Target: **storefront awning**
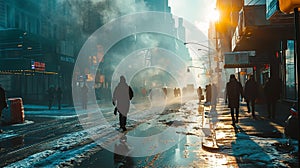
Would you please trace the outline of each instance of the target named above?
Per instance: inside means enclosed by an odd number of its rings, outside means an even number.
[[[225,63],[224,68],[242,68],[253,67],[253,66],[249,61],[249,57],[254,57],[255,55],[255,51],[242,51],[238,52],[225,52],[224,55],[225,59]]]
[[[256,66],[252,64],[226,64],[225,63],[224,68],[250,68]]]

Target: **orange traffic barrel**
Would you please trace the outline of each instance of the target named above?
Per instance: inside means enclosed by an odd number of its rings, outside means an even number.
[[[8,108],[3,109],[2,114],[2,122],[6,124],[10,124],[23,123],[25,119],[23,101],[22,103],[22,98],[8,98],[7,104],[8,106]]]

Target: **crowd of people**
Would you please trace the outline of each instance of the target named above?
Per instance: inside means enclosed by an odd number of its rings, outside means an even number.
[[[252,114],[252,118],[256,119],[255,110],[255,104],[259,93],[258,89],[259,87],[253,75],[250,75],[243,88],[240,82],[236,78],[234,74],[231,74],[230,77],[229,82],[226,83],[226,87],[225,91],[226,93],[225,102],[230,109],[232,120],[232,125],[235,126],[235,124],[239,122],[239,109],[243,97],[247,104],[247,112]],[[120,115],[120,127],[124,130],[126,130],[126,119],[129,108],[129,102],[133,96],[133,89],[127,85],[124,76],[120,76],[120,82],[113,94],[113,103],[116,107],[115,113],[116,115],[118,111]],[[268,117],[271,119],[275,118],[276,112],[276,103],[280,96],[281,91],[280,82],[273,78],[269,78],[264,87],[264,91],[267,105]],[[218,93],[217,88],[215,84],[207,84],[204,90],[199,86],[197,89],[197,94],[199,99],[199,103],[205,99],[205,105],[209,105],[213,108],[215,108],[217,103],[217,97]],[[47,91],[48,99],[48,107],[50,111],[55,101],[57,101],[57,105],[59,110],[61,109],[61,103],[63,95],[63,90],[59,87],[50,86]],[[81,88],[81,94],[82,108],[87,109],[88,96],[89,88],[85,83]],[[5,90],[0,86],[0,117],[3,109],[7,107],[6,100]],[[174,88],[174,98],[182,96],[180,88]],[[123,98],[124,94],[124,86],[126,90],[130,90],[128,93],[128,99]],[[167,88],[162,88],[166,98],[168,95]],[[147,91],[144,89],[142,89],[142,93],[144,96],[147,95]],[[125,110],[124,111],[122,106],[124,106]],[[121,104],[125,101],[124,105]]]
[[[230,109],[232,120],[232,125],[235,126],[235,124],[239,122],[239,112],[240,102],[244,99],[247,105],[247,112],[251,114],[253,119],[256,119],[255,108],[259,95],[259,86],[255,79],[253,75],[249,75],[247,80],[245,83],[244,88],[242,85],[236,78],[234,74],[231,74],[229,80],[226,84],[225,93],[225,102]],[[263,87],[264,89],[264,93],[265,101],[267,106],[268,118],[274,119],[276,115],[276,104],[280,97],[281,89],[280,85],[280,81],[273,78],[269,78]],[[209,84],[205,86],[205,89],[203,89],[199,86],[197,89],[197,94],[199,99],[199,103],[205,99],[204,105],[208,105],[212,108],[216,107],[218,93],[217,88],[215,84]]]
[[[238,117],[239,119],[239,111],[240,101],[244,98],[247,104],[247,112],[252,114],[253,119],[256,119],[255,110],[255,104],[258,97],[259,90],[259,86],[255,80],[253,75],[250,75],[243,88],[241,84],[236,78],[234,74],[231,74],[230,77],[229,81],[226,85],[226,96],[225,101],[230,109],[232,120],[232,125],[235,126],[235,124],[239,122]],[[271,77],[272,78],[269,78],[264,86],[264,92],[266,100],[268,116],[268,118],[273,119],[275,118],[276,110],[276,103],[277,101],[280,97],[281,92],[280,81],[275,79]]]

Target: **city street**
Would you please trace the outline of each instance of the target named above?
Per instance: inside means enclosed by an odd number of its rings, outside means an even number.
[[[275,168],[299,168],[299,141],[300,137],[299,114],[299,57],[300,49],[299,16],[300,0],[124,0],[0,0],[0,167],[11,168],[53,167],[94,168],[160,167],[201,168],[256,168],[260,167]]]
[[[113,114],[110,107],[103,108],[103,112],[113,126],[103,125],[92,126],[88,129],[83,129],[72,108],[67,108],[60,111],[54,109],[50,111],[48,110],[25,111],[26,119],[25,124],[17,124],[4,127],[5,134],[1,134],[1,166],[14,167],[33,167],[52,167],[56,166],[63,167],[115,167],[123,165],[127,167],[255,167],[259,166],[270,167],[297,167],[298,163],[297,153],[298,149],[298,141],[292,141],[292,147],[279,147],[279,144],[283,144],[288,141],[282,137],[283,127],[273,122],[269,122],[260,115],[258,120],[253,120],[248,113],[243,112],[243,105],[240,116],[240,122],[235,130],[231,125],[229,110],[220,102],[217,107],[217,119],[215,123],[216,146],[214,146],[212,132],[205,123],[209,123],[213,118],[209,106],[204,106],[203,102],[199,105],[196,100],[189,100],[181,106],[173,102],[160,114],[156,114],[140,122],[129,120],[128,131],[124,132],[114,131],[118,128],[117,119]],[[158,134],[168,134],[158,141],[163,146],[148,146],[146,139]],[[118,152],[111,152],[109,146],[115,147],[120,143],[122,151],[127,148],[126,153],[117,157]],[[96,118],[82,111],[82,115],[86,115],[85,119],[95,123],[99,123]],[[131,137],[145,137],[143,142],[137,146]],[[138,157],[135,153],[142,153],[147,155]],[[166,148],[160,152],[156,148]],[[202,120],[202,115],[207,116]],[[165,131],[171,128],[171,132]],[[91,133],[95,137],[90,137]],[[123,140],[124,136],[128,138]]]

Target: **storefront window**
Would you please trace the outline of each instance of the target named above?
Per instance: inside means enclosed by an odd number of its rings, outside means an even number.
[[[285,83],[286,83],[285,87],[286,93],[286,97],[287,99],[291,99],[295,100],[297,95],[296,91],[295,68],[295,63],[294,50],[294,46],[295,44],[293,40],[288,40],[287,42],[286,59],[286,63],[285,61],[286,67],[286,79]]]

